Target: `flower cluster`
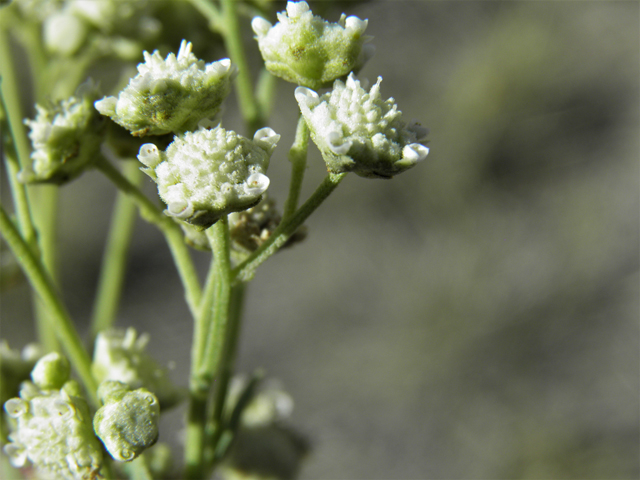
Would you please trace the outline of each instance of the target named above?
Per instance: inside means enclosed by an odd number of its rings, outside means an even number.
[[[218,126],[213,129],[202,128],[177,137],[164,153],[152,144],[146,144],[141,147],[138,159],[148,168],[142,169],[157,183],[159,195],[168,206],[166,213],[196,226],[209,227],[223,215],[249,208],[257,204],[269,185],[269,179],[265,174],[272,153],[280,137],[270,127],[256,131],[253,141]]]
[[[231,83],[236,71],[228,58],[207,64],[192,53],[192,44],[183,40],[177,56],[171,52],[164,61],[157,50],[152,54],[144,52],[145,62],[138,65],[138,74],[130,80],[129,85],[116,97],[106,97],[95,103],[96,109],[130,131],[134,136],[157,135],[183,132],[195,129],[201,120],[214,117],[219,111],[222,103],[230,91]]]
[[[337,173],[352,171],[363,177],[389,178],[413,166],[427,156],[429,149],[418,141],[426,135],[427,130],[416,123],[406,125],[392,97],[383,102],[380,92],[381,76],[368,93],[354,76],[351,73],[345,83],[337,80],[332,91],[321,95],[310,89],[298,86],[295,93],[300,109],[308,125],[314,142],[321,151],[330,172]]]
[[[36,104],[37,114],[34,120],[25,120],[26,125],[30,127],[29,135],[34,149],[31,155],[32,161],[31,169],[20,172],[20,180],[27,182],[36,182],[63,183],[76,177],[96,160],[103,137],[105,123],[92,104],[100,96],[96,85],[89,81],[81,85],[74,96],[45,107]]]
[[[345,76],[352,71],[358,71],[374,52],[373,46],[365,44],[373,38],[363,34],[367,26],[367,21],[354,16],[347,17],[343,14],[338,23],[331,23],[311,13],[307,2],[287,2],[286,12],[278,13],[279,22],[274,26],[261,17],[255,17],[251,23],[267,69],[270,73],[293,83],[311,88],[320,88],[329,84],[334,80]]]
[[[160,409],[157,397],[147,390],[142,388],[133,390],[124,383],[116,381],[105,381],[98,387],[98,395],[103,405],[96,413],[93,420],[94,430],[112,457],[118,461],[127,462],[134,460],[141,452],[155,444],[158,438],[158,425]]]
[[[122,382],[132,389],[145,388],[154,393],[158,398],[162,408],[168,408],[180,401],[182,394],[172,383],[166,370],[160,367],[154,359],[146,352],[146,347],[150,337],[146,333],[137,337],[135,329],[129,328],[125,330],[116,329],[100,332],[96,338],[92,368],[93,375],[99,382],[110,381]]]
[[[9,416],[16,420],[16,428],[9,436],[10,442],[3,448],[14,466],[23,467],[28,460],[33,464],[42,478],[57,480],[63,479],[74,480],[80,478],[95,478],[102,465],[102,451],[99,442],[94,435],[88,406],[77,383],[68,379],[70,370],[68,361],[57,353],[51,353],[38,361],[31,375],[33,382],[24,382],[20,392],[20,398],[9,399],[5,404],[5,410]]]

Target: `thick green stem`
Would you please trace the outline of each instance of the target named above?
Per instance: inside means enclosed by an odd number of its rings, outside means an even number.
[[[119,189],[132,198],[139,208],[143,218],[159,227],[163,233],[170,249],[185,291],[185,298],[193,317],[196,318],[198,314],[198,307],[201,297],[201,289],[195,268],[187,246],[184,241],[184,236],[179,226],[172,220],[166,216],[145,196],[143,192],[130,182],[108,161],[104,158],[100,158],[96,165]]]
[[[287,219],[282,221],[281,223],[266,242],[250,256],[233,270],[234,279],[241,281],[246,281],[252,278],[256,268],[276,252],[335,189],[346,175],[346,173],[339,174],[329,174],[312,195],[298,210]]]
[[[110,229],[105,250],[103,256],[99,281],[92,315],[91,336],[93,340],[100,331],[110,328],[114,323],[119,305],[123,287],[129,249],[136,218],[137,207],[134,201],[126,194],[122,192],[118,192],[112,216]],[[124,165],[124,175],[136,187],[140,185],[143,175],[139,168],[138,162],[132,161],[126,161]]]
[[[87,352],[84,348],[82,342],[58,293],[51,278],[41,262],[34,254],[20,234],[2,206],[0,204],[0,230],[2,234],[24,272],[34,290],[47,308],[56,334],[65,352],[83,384],[93,405],[98,407],[98,401],[96,393],[97,385],[91,373],[91,361]]]
[[[289,194],[284,207],[283,222],[294,213],[297,207],[305,171],[309,138],[309,130],[304,117],[300,114],[297,126],[295,138],[294,142],[289,152],[289,160],[291,163],[291,174]]]
[[[233,374],[238,345],[244,301],[245,289],[246,284],[241,282],[233,285],[230,293],[229,310],[226,335],[224,341],[222,355],[216,376],[215,390],[213,402],[213,408],[209,413],[207,423],[210,427],[211,437],[206,440],[205,461],[209,468],[213,468],[216,459],[215,453],[218,449],[218,444],[224,428],[223,417],[229,384]]]

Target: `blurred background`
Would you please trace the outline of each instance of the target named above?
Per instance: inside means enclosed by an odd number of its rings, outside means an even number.
[[[373,81],[382,75],[382,96],[395,98],[407,120],[416,119],[430,129],[428,160],[389,182],[349,176],[308,222],[308,240],[264,263],[249,287],[237,370],[249,373],[260,367],[278,380],[296,401],[292,422],[313,447],[301,470],[301,479],[636,479],[640,476],[639,224],[640,3],[633,1],[600,2],[390,1],[310,3],[313,11],[334,22],[342,12],[367,19],[377,52],[359,75]],[[192,327],[178,278],[163,238],[149,225],[138,221],[118,324],[151,333],[149,351],[164,363],[174,363],[173,378],[186,387]],[[114,194],[110,184],[93,171],[64,188],[61,206],[61,275],[70,310],[79,323],[89,317]],[[271,193],[282,206],[288,186],[287,150],[293,139],[297,114],[292,85],[280,82],[271,126],[283,136],[270,166]],[[2,290],[2,336],[17,348],[34,339],[28,287],[23,284]],[[303,196],[311,193],[326,173],[318,152],[311,151]],[[184,411],[170,412],[160,441],[172,441]],[[224,119],[226,128],[242,128],[231,98]],[[193,253],[203,275],[210,262],[206,254]],[[257,49],[247,29],[247,47],[257,60]],[[151,196],[155,190],[149,179],[145,184]]]

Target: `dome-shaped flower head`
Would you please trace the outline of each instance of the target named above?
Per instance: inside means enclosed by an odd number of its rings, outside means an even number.
[[[75,178],[96,160],[102,140],[105,124],[104,119],[94,108],[93,103],[99,96],[98,88],[93,82],[87,81],[79,87],[75,95],[69,98],[47,106],[36,105],[37,114],[34,120],[26,119],[25,124],[31,129],[29,134],[33,147],[31,168],[23,170],[20,174],[20,180],[26,182],[43,182],[60,184]]]
[[[296,88],[295,95],[302,113],[309,127],[312,138],[322,153],[330,173],[354,172],[362,177],[389,178],[413,166],[427,156],[429,149],[418,141],[426,135],[427,130],[414,122],[407,125],[402,120],[402,113],[398,110],[393,97],[383,101],[380,94],[381,76],[368,93],[351,73],[346,82],[336,81],[332,91],[319,96],[315,91],[302,87]]]
[[[214,117],[219,111],[222,103],[230,91],[231,82],[235,75],[235,69],[228,58],[207,64],[193,55],[191,43],[183,40],[177,56],[171,52],[164,61],[157,50],[152,54],[144,52],[145,62],[138,65],[138,73],[117,97],[106,97],[95,103],[95,107],[102,113],[130,131],[134,136],[159,135],[170,133],[178,133],[194,129],[202,119]]]
[[[159,195],[168,207],[165,213],[197,226],[207,228],[224,215],[249,208],[257,204],[269,185],[269,180],[265,173],[273,150],[280,137],[270,127],[256,131],[253,141],[219,127],[212,129],[203,128],[177,137],[163,153],[154,144],[146,144],[141,147],[138,159],[149,168],[142,169],[157,182]]]
[[[15,419],[16,428],[9,436],[10,442],[3,448],[13,465],[19,468],[25,466],[29,460],[38,472],[38,478],[57,480],[96,479],[102,464],[102,450],[98,441],[93,432],[89,409],[78,384],[72,380],[67,381],[69,372],[67,360],[56,353],[52,353],[39,360],[32,374],[33,382],[24,382],[20,391],[20,398],[13,398],[7,401],[4,407],[7,414]]]
[[[181,400],[183,394],[170,380],[168,371],[160,366],[146,351],[149,338],[148,334],[137,335],[136,330],[130,327],[125,330],[115,329],[100,332],[96,338],[93,361],[91,367],[93,375],[98,382],[113,381],[121,382],[133,389],[144,387],[154,393],[158,398],[163,409],[173,406]]]
[[[143,451],[156,443],[158,436],[158,425],[160,410],[158,399],[150,392],[143,388],[132,390],[124,383],[116,381],[105,381],[99,387],[97,393],[103,405],[96,413],[93,420],[93,426],[97,436],[101,439],[105,447],[114,459],[123,462],[128,462],[133,460]]]
[[[372,45],[365,45],[372,37],[363,35],[367,25],[367,20],[362,20],[357,17],[342,15],[338,23],[330,23],[318,16],[313,15],[306,2],[287,2],[286,12],[278,13],[279,22],[273,26],[261,17],[254,17],[252,24],[267,70],[274,75],[293,83],[315,89],[320,88],[354,71],[358,71],[373,53],[374,49]]]

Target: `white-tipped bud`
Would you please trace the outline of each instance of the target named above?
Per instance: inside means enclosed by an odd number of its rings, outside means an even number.
[[[306,87],[297,87],[295,90],[294,95],[298,103],[306,105],[308,108],[312,108],[319,103],[319,95],[314,91]]]
[[[352,141],[346,141],[341,133],[336,131],[330,131],[327,136],[328,145],[332,152],[338,155],[343,155],[347,154],[352,145]]]
[[[162,161],[159,150],[156,145],[149,143],[142,145],[137,156],[138,160],[146,166],[153,169]]]
[[[266,175],[259,173],[255,173],[250,175],[247,179],[246,184],[246,190],[248,194],[253,195],[260,195],[265,192],[268,188],[270,183],[270,179]]]
[[[363,20],[355,16],[348,16],[345,21],[345,28],[354,32],[360,35],[366,30],[368,24],[368,20]]]
[[[263,18],[261,17],[254,17],[251,23],[252,28],[254,32],[258,37],[262,37],[266,35],[272,27],[272,24]]]
[[[276,146],[281,136],[272,129],[268,127],[265,127],[255,132],[253,139],[255,143],[266,151],[271,152]]]
[[[301,1],[297,2],[289,1],[286,7],[287,15],[291,18],[296,18],[300,17],[307,12],[311,11],[307,2]]]
[[[8,415],[14,418],[17,418],[25,414],[29,411],[29,404],[25,401],[19,398],[13,398],[5,402],[4,407]]]

